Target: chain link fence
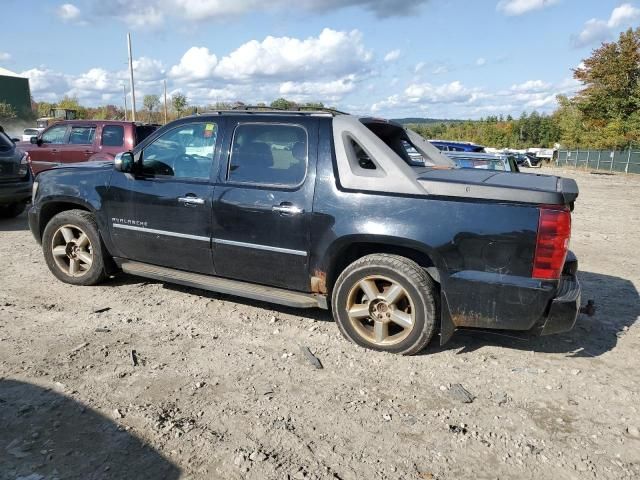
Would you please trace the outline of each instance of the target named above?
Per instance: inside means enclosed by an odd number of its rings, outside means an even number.
[[[613,172],[633,173],[640,174],[640,150],[634,150],[630,149],[625,151],[607,150],[560,150],[557,152],[556,165],[563,166]]]

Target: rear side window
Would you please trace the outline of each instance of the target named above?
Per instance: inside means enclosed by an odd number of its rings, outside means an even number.
[[[124,127],[120,125],[105,125],[102,130],[102,145],[109,147],[119,147],[124,145]]]
[[[89,145],[93,143],[95,135],[96,127],[94,126],[73,126],[71,130],[68,143],[70,144]]]
[[[306,130],[299,125],[281,124],[241,124],[235,129],[230,158],[227,178],[230,182],[266,185],[296,186],[302,183],[306,174],[308,155],[308,138]]]
[[[139,144],[155,131],[157,128],[157,126],[149,125],[140,125],[136,126],[136,142]]]

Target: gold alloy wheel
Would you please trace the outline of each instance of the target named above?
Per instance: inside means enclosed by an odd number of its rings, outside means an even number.
[[[347,298],[347,314],[351,324],[361,337],[376,345],[387,346],[396,344],[407,338],[413,330],[415,323],[415,310],[413,302],[407,291],[398,283],[386,277],[376,275],[366,277],[355,284],[351,289]]]
[[[93,262],[93,249],[89,237],[79,227],[72,225],[64,225],[57,229],[52,238],[51,250],[53,255],[54,260],[59,269],[67,275],[74,277],[80,277],[86,274],[89,270]]]

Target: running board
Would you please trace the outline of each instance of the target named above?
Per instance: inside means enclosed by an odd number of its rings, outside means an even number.
[[[302,293],[250,283],[218,277],[199,274],[122,259],[115,259],[117,263],[125,273],[195,288],[231,295],[243,297],[265,302],[278,304],[296,308],[320,308],[327,309],[326,297],[322,296]]]

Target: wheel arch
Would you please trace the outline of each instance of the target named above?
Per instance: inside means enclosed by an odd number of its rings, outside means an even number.
[[[424,268],[436,283],[440,282],[437,256],[432,249],[427,248],[422,244],[401,238],[382,236],[373,238],[369,237],[354,236],[334,243],[328,250],[326,257],[325,293],[330,292],[341,272],[349,265],[360,258],[371,254],[380,253],[393,254],[408,258]],[[319,272],[315,271],[315,276],[321,276]]]
[[[83,210],[94,214],[95,212],[91,205],[75,198],[61,198],[53,201],[47,202],[41,205],[38,226],[38,238],[42,241],[42,235],[47,225],[55,215],[68,210]]]

